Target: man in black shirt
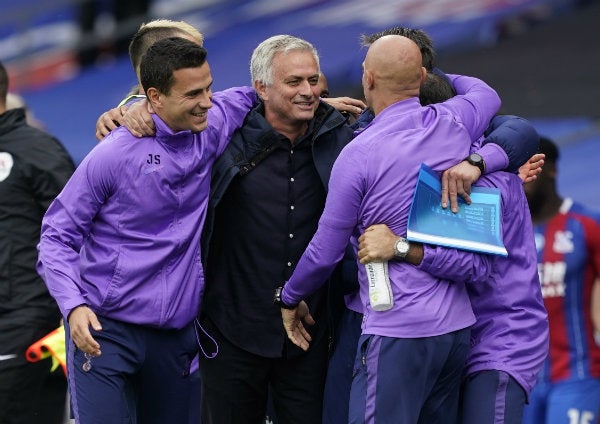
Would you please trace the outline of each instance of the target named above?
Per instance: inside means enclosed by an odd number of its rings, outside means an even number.
[[[214,166],[209,209],[205,227],[203,251],[206,255],[206,286],[202,308],[202,326],[216,340],[219,347],[218,355],[211,360],[201,356],[200,367],[203,396],[201,410],[204,423],[258,423],[264,420],[268,391],[271,391],[278,420],[285,423],[317,423],[321,421],[323,388],[328,356],[327,316],[327,286],[309,299],[316,323],[311,329],[313,342],[308,352],[304,353],[287,339],[281,323],[279,307],[272,303],[274,290],[290,276],[298,260],[314,233],[324,205],[331,166],[341,150],[351,139],[353,134],[344,117],[332,107],[320,101],[318,54],[310,43],[294,37],[283,35],[268,38],[254,50],[251,61],[252,80],[261,102],[247,117],[243,127],[235,133],[223,155]]]
[[[52,136],[26,123],[26,112],[24,108],[7,110],[6,104],[8,77],[5,67],[0,63],[0,330],[0,423],[23,424],[54,423],[52,415],[61,423],[66,392],[66,380],[58,378],[58,397],[62,397],[49,413],[45,401],[52,393],[42,393],[50,377],[51,364],[49,360],[32,363],[26,360],[25,351],[32,344],[60,325],[60,311],[36,271],[37,252],[42,218],[49,205],[60,191],[74,170],[74,164],[63,146]]]

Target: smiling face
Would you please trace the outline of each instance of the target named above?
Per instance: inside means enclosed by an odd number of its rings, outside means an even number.
[[[267,120],[275,129],[288,128],[296,128],[307,125],[307,121],[312,119],[319,104],[320,87],[318,83],[319,79],[319,66],[310,50],[292,50],[285,52],[279,52],[275,54],[272,64],[272,76],[273,81],[271,85],[266,85],[261,82],[255,82],[255,88],[265,106],[265,116]]]
[[[149,89],[148,97],[155,111],[171,129],[174,132],[188,130],[199,132],[207,128],[207,112],[212,106],[212,94],[211,87],[213,81],[208,63],[204,62],[201,67],[185,68],[173,71],[174,82],[168,94],[162,93],[155,89]]]

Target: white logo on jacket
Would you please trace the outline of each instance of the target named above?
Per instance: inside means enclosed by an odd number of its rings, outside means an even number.
[[[5,180],[10,175],[14,162],[12,155],[8,153],[4,152],[0,152],[0,182]]]

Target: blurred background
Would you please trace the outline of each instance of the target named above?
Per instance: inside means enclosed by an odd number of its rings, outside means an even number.
[[[447,72],[478,76],[496,88],[503,99],[503,112],[522,116],[530,120],[541,134],[554,139],[561,147],[559,188],[561,192],[600,211],[600,178],[596,168],[600,154],[600,2],[595,0],[256,0],[52,0],[0,0],[0,59],[8,68],[11,78],[11,90],[21,95],[36,118],[63,143],[78,163],[95,145],[95,123],[100,114],[116,105],[136,82],[127,54],[128,41],[142,22],[157,18],[185,20],[204,33],[216,90],[250,83],[248,64],[253,48],[270,35],[286,33],[308,39],[320,52],[322,69],[326,75],[333,96],[349,95],[362,98],[360,86],[361,65],[365,52],[359,45],[359,35],[398,25],[424,29],[435,41],[438,67]]]

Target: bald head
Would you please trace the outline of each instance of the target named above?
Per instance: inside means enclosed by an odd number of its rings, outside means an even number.
[[[391,104],[410,97],[415,97],[419,95],[419,87],[426,74],[426,70],[422,66],[422,59],[420,50],[416,43],[405,37],[397,35],[389,35],[377,39],[369,48],[364,63],[363,86],[367,100],[371,99],[376,114],[375,105],[381,103],[386,107]]]
[[[375,78],[390,86],[390,88],[405,89],[418,88],[420,84],[422,75],[422,60],[420,50],[416,44],[411,40],[405,37],[397,35],[389,35],[376,40],[369,49],[365,61],[365,69],[370,69],[374,74]]]

